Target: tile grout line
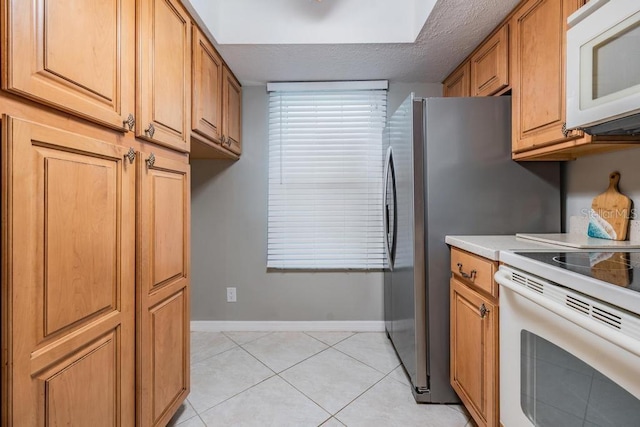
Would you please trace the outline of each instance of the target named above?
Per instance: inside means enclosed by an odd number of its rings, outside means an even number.
[[[386,376],[388,373],[385,374],[385,372],[365,362],[360,360],[353,356],[343,351],[338,348],[333,348],[337,351],[369,367]],[[389,373],[396,369],[397,367],[401,365],[400,362],[394,367],[389,372]]]
[[[312,338],[313,338],[330,347],[333,347],[338,344],[358,334],[359,334],[359,332],[347,331],[343,331],[346,333],[351,333],[351,335],[342,339],[338,341],[333,344],[330,344],[315,337],[309,334],[314,331],[303,331],[303,333],[307,335]],[[343,332],[341,331],[332,331],[335,332]]]
[[[272,378],[279,375],[278,374],[249,352],[240,345],[236,346],[241,349],[251,357],[258,361],[261,364],[270,371],[273,373],[271,375],[255,384],[254,384],[247,388],[242,390],[241,391],[206,409],[199,413],[194,406],[193,410],[194,409],[198,415],[216,407],[237,396],[242,393],[243,393]]]
[[[222,334],[237,345],[240,346],[254,342],[260,339],[269,335],[273,334],[273,331],[221,331],[220,333]],[[265,335],[264,335],[241,344],[229,336],[228,336],[226,332],[256,332],[260,333],[261,332],[265,332]]]
[[[219,356],[225,353],[235,349],[242,346],[235,344],[234,347],[232,347],[228,349],[212,355],[206,358],[199,360],[195,362],[190,362],[191,365],[198,364],[202,362],[206,361],[214,357],[215,357]]]

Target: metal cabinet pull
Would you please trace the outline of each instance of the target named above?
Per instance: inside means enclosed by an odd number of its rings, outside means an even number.
[[[130,113],[127,118],[123,121],[123,126],[125,129],[126,131],[127,126],[129,131],[132,131],[134,126],[135,126],[135,119],[133,115],[133,114]]]
[[[136,153],[132,146],[130,148],[127,153],[127,154],[124,155],[125,160],[128,159],[131,165],[132,164],[133,164],[135,160],[136,156]]]
[[[563,122],[562,129],[562,133],[565,138],[567,138],[572,131],[567,129],[566,122]]]
[[[223,134],[221,137],[221,145],[227,144],[226,143],[226,138]]]
[[[153,153],[151,153],[149,157],[145,160],[147,167],[150,168],[154,166],[155,162],[155,157]]]
[[[148,128],[144,130],[145,134],[149,136],[152,139],[155,132],[155,128],[152,123],[151,123]]]
[[[490,312],[486,307],[484,303],[480,306],[479,310],[480,316],[481,318],[485,318],[488,313]]]
[[[475,279],[477,272],[475,269],[473,270],[468,274],[463,271],[463,264],[461,263],[457,263],[458,269],[460,274],[463,278],[472,280],[473,281]]]

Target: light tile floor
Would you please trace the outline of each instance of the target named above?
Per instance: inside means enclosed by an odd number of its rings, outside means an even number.
[[[458,405],[416,404],[411,393],[409,382],[385,333],[319,332],[227,332],[221,333],[191,332],[191,394],[168,425],[184,427],[226,426],[331,427],[351,426],[384,427],[471,427],[475,425],[464,408]]]

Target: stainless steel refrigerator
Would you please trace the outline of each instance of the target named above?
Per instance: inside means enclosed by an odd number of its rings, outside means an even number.
[[[449,249],[444,240],[446,235],[513,234],[520,232],[559,232],[561,224],[560,165],[555,162],[518,163],[511,160],[511,97],[463,98],[417,98],[412,94],[390,118],[384,132],[385,149],[384,220],[387,260],[384,277],[385,324],[387,333],[411,380],[416,401],[438,403],[457,402],[458,398],[449,383],[449,294],[450,262]]]

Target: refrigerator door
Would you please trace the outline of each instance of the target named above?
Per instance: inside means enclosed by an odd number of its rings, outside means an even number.
[[[429,341],[431,350],[429,355],[431,398],[433,402],[446,402],[457,398],[450,386],[449,369],[449,309],[450,251],[444,240],[446,235],[502,235],[528,231],[547,232],[558,231],[561,223],[560,166],[557,162],[514,162],[511,157],[511,97],[478,97],[474,98],[430,98],[426,100],[425,149],[424,155],[426,207],[425,216],[428,226],[426,247],[427,275]]]
[[[389,141],[395,173],[395,221],[394,258],[393,269],[388,271],[385,279],[386,293],[385,297],[387,329],[393,344],[411,380],[414,389],[424,391],[428,387],[426,369],[427,363],[426,346],[424,270],[424,240],[423,205],[424,197],[422,171],[423,134],[422,129],[422,103],[415,101],[412,93],[388,121]]]

